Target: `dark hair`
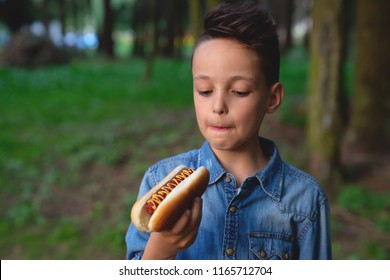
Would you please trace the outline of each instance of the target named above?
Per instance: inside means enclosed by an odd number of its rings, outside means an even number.
[[[255,52],[259,56],[262,69],[268,86],[270,86],[279,80],[279,73],[280,57],[278,37],[274,21],[267,11],[250,1],[238,2],[220,4],[209,11],[206,15],[204,21],[203,31],[198,40],[195,47],[202,42],[215,38],[229,38],[234,39],[244,44]]]

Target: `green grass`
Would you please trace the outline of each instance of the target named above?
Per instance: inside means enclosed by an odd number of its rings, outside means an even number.
[[[118,126],[155,106],[168,106],[172,107],[189,106],[192,100],[190,78],[187,66],[183,63],[158,62],[156,66],[158,70],[155,74],[158,78],[147,84],[141,81],[144,66],[144,62],[135,60],[121,63],[80,63],[67,66],[36,70],[32,71],[19,69],[0,69],[1,100],[0,107],[2,114],[0,123],[1,135],[0,158],[5,161],[1,164],[11,164],[8,155],[15,155],[19,160],[34,161],[43,155],[52,144],[60,144],[60,148],[65,150],[74,148],[91,138],[91,135],[105,133],[104,127]],[[75,130],[80,137],[75,138],[68,133]],[[108,143],[111,139],[105,139]]]
[[[333,219],[333,231],[335,236],[343,236],[348,231],[358,239],[359,243],[358,249],[354,246],[351,251],[351,246],[344,246],[349,241],[344,238],[335,241],[333,245],[334,249],[334,253],[337,258],[350,259],[390,259],[390,248],[388,244],[389,240],[390,226],[390,192],[380,194],[376,194],[369,191],[363,185],[344,185],[337,198],[337,204],[341,209],[351,217],[349,219],[355,218],[355,225],[348,227],[344,224]]]
[[[130,60],[122,62],[85,61],[63,66],[32,70],[0,68],[0,175],[1,195],[0,252],[2,258],[124,258],[124,233],[129,221],[128,213],[131,204],[135,199],[134,186],[126,193],[126,182],[121,182],[121,189],[114,199],[105,198],[111,191],[100,191],[104,187],[115,187],[108,177],[100,181],[87,174],[97,166],[104,170],[115,170],[107,173],[107,177],[118,175],[115,169],[126,167],[129,171],[129,182],[134,176],[133,184],[137,183],[149,163],[146,156],[142,162],[142,151],[152,148],[156,156],[165,156],[170,152],[165,149],[155,147],[171,145],[181,137],[173,130],[162,137],[153,137],[153,131],[164,129],[167,125],[164,114],[158,115],[158,110],[190,107],[192,103],[191,76],[186,62],[156,61],[153,81],[146,82],[142,80],[145,64],[142,60]],[[56,205],[63,206],[66,193],[83,196],[88,205],[75,205],[76,213],[66,216],[66,210],[56,209]],[[118,212],[107,214],[110,209],[106,204],[117,204]],[[181,129],[190,129],[187,123],[180,124]],[[108,215],[111,220],[105,221]]]

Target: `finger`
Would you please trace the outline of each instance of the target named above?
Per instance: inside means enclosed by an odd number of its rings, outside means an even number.
[[[184,212],[178,220],[174,225],[171,230],[172,233],[175,234],[179,234],[184,230],[188,223],[190,219],[191,214],[191,210],[188,209],[184,211]]]
[[[200,197],[196,197],[193,204],[191,211],[191,218],[190,223],[192,227],[199,227],[201,221],[202,215],[202,209],[203,201]]]

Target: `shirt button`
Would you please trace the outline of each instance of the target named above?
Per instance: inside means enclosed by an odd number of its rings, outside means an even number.
[[[226,183],[230,183],[232,180],[230,176],[226,176],[225,181]]]
[[[231,206],[229,209],[230,213],[236,213],[237,208],[235,206]]]
[[[266,259],[267,255],[265,251],[261,250],[259,253],[260,257],[264,259],[265,257]]]
[[[226,251],[227,255],[232,256],[235,252],[232,248],[228,248]]]

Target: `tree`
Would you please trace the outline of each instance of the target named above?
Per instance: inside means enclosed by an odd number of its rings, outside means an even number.
[[[104,13],[103,24],[103,30],[101,38],[101,48],[104,52],[107,55],[112,58],[114,57],[114,42],[112,37],[113,27],[113,14],[111,4],[111,0],[103,0]]]
[[[190,29],[195,39],[196,39],[199,37],[201,30],[201,13],[200,11],[201,9],[199,0],[190,0],[189,4],[190,22]]]
[[[135,39],[133,45],[133,55],[139,57],[145,57],[145,50],[146,40],[148,32],[148,21],[149,15],[148,11],[149,1],[135,1],[133,5],[132,13],[133,12],[131,25],[135,33]]]
[[[206,9],[209,10],[220,3],[224,1],[220,0],[206,0]]]
[[[184,31],[184,24],[188,9],[187,1],[177,0],[166,0],[166,4],[160,7],[161,15],[162,19],[164,19],[166,23],[165,28],[161,28],[159,37],[163,37],[164,38],[163,42],[167,42],[160,46],[161,51],[165,57],[181,57],[181,44]],[[160,3],[164,4],[161,0]]]
[[[389,94],[390,84],[389,72],[390,58],[389,52],[390,48],[390,18],[387,13],[390,9],[390,1],[386,0],[377,0],[373,1],[357,0],[357,49],[356,68],[352,108],[351,129],[354,141],[360,148],[376,152],[389,151],[388,144],[390,141],[390,98]]]
[[[59,0],[57,4],[58,6],[58,14],[59,20],[61,24],[61,33],[62,37],[64,37],[66,33],[66,5],[65,0]]]
[[[187,20],[187,14],[188,6],[186,1],[178,0],[167,0],[161,1],[151,0],[143,1],[139,0],[134,2],[132,22],[132,27],[136,34],[133,51],[134,55],[143,57],[148,56],[152,52],[156,55],[162,55],[171,58],[180,56],[181,47],[180,43],[182,39],[184,31],[184,27]]]
[[[270,10],[275,20],[276,24],[278,28],[280,47],[282,53],[286,52],[292,47],[293,43],[292,38],[292,34],[293,18],[295,7],[293,0],[279,0],[275,1],[271,1],[270,3],[265,4]]]
[[[149,3],[148,7],[148,11],[149,19],[151,19],[151,28],[150,32],[152,40],[152,42],[150,45],[149,50],[146,51],[147,57],[147,61],[144,73],[143,79],[144,81],[148,81],[151,79],[153,71],[154,62],[158,47],[158,25],[157,0],[150,0]]]
[[[30,24],[33,20],[34,7],[32,2],[28,0],[10,0],[6,1],[0,1],[0,19],[8,28],[14,34],[20,30],[23,25]]]
[[[313,15],[313,28],[311,36],[310,49],[310,59],[308,97],[308,116],[307,137],[309,153],[309,170],[325,187],[330,186],[339,165],[340,151],[340,147],[342,132],[341,102],[343,95],[343,68],[345,56],[344,55],[346,40],[344,29],[344,13],[346,10],[346,0],[315,0],[312,13]],[[328,193],[332,194],[333,190],[328,187]]]

